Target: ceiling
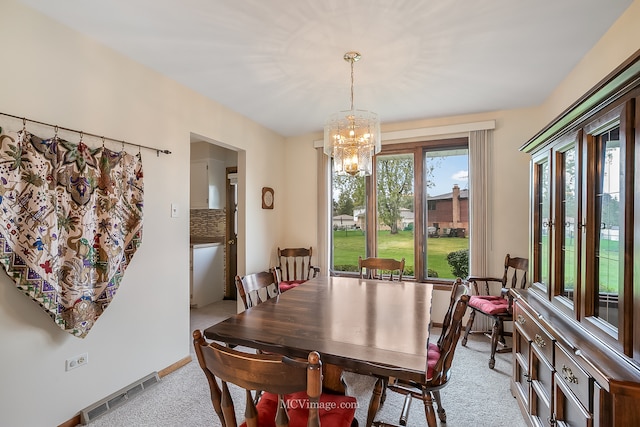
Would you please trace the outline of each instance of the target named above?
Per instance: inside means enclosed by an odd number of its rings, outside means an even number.
[[[354,65],[354,108],[378,112],[383,123],[449,116],[534,106],[542,103],[634,0],[294,0],[18,0],[23,3],[198,92],[284,136],[294,136],[322,130],[329,114],[350,108],[350,67],[342,58],[346,51],[357,50],[363,58]]]

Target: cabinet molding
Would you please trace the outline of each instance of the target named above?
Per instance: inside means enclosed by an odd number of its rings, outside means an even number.
[[[559,115],[549,124],[521,146],[520,150],[525,152],[530,153],[542,147],[576,125],[592,116],[640,85],[640,49],[634,54]]]

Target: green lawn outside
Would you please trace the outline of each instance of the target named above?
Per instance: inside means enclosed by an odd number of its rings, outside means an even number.
[[[365,239],[364,232],[357,230],[340,230],[333,233],[334,245],[334,266],[337,270],[346,271],[357,271],[358,256],[365,256]],[[388,231],[378,231],[378,257],[400,259],[405,257],[405,270],[412,275],[414,270],[414,237],[412,231],[402,231],[395,235],[391,235]],[[428,267],[437,272],[439,278],[454,278],[446,258],[448,253],[462,249],[468,248],[469,240],[465,238],[429,238],[427,249]]]

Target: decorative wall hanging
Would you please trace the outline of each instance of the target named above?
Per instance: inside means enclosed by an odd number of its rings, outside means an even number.
[[[53,319],[60,328],[78,337],[84,337],[115,296],[125,270],[141,241],[143,217],[143,178],[141,156],[110,150],[103,146],[92,150],[81,141],[77,145],[56,137],[44,140],[27,132],[24,128],[14,136],[0,135],[0,262],[17,287],[39,304]]]

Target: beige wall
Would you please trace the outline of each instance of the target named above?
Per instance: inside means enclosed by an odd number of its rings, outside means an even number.
[[[174,154],[157,156],[152,152],[142,151],[145,171],[145,218],[143,243],[127,271],[117,297],[84,341],[59,330],[37,305],[15,290],[7,277],[0,273],[0,336],[3,348],[0,354],[0,419],[2,425],[54,426],[69,419],[86,406],[153,371],[164,368],[189,354],[188,232],[189,144],[191,132],[238,151],[239,183],[239,256],[239,272],[260,270],[272,264],[275,246],[317,245],[317,157],[312,142],[322,136],[318,134],[284,140],[278,135],[103,47],[11,0],[1,1],[0,47],[4,60],[0,89],[0,111],[129,141],[171,150]],[[639,47],[640,0],[636,0],[629,10],[542,107],[384,126],[384,131],[496,119],[493,166],[492,265],[499,265],[505,253],[526,254],[528,207],[528,158],[517,148]],[[89,365],[69,372],[64,372],[64,359],[88,351]],[[275,188],[275,209],[261,210],[260,199],[262,186]],[[22,124],[0,117],[0,127],[17,130]],[[170,203],[178,203],[183,214],[178,218],[170,218]],[[44,136],[49,130],[32,126],[31,130]],[[636,43],[621,43],[621,37],[631,37]],[[606,55],[606,66],[598,60]]]
[[[79,35],[12,0],[0,2],[0,50],[4,57],[0,82],[0,111],[101,135],[170,150],[173,154],[156,156],[154,151],[142,151],[145,179],[144,233],[142,246],[134,256],[115,299],[85,339],[76,338],[58,328],[36,304],[16,289],[4,273],[0,273],[0,379],[0,424],[8,426],[55,426],[71,418],[85,407],[154,371],[162,369],[189,355],[190,347],[189,310],[189,145],[192,132],[238,151],[239,166],[249,172],[240,181],[241,224],[244,235],[255,236],[248,247],[242,239],[239,245],[240,271],[268,267],[271,249],[281,230],[277,212],[260,209],[261,185],[281,188],[283,139],[276,134],[200,96],[180,85]],[[89,354],[88,365],[69,372],[64,371],[65,359],[85,352]],[[0,125],[6,130],[19,130],[22,122],[0,116]],[[52,136],[52,129],[28,125],[28,129],[39,136]],[[170,203],[178,203],[181,215],[177,218],[170,218]],[[85,137],[85,143],[96,146],[101,143]],[[77,142],[78,135],[60,135]]]

